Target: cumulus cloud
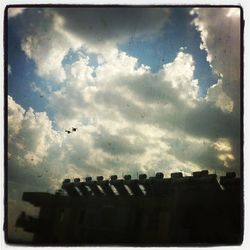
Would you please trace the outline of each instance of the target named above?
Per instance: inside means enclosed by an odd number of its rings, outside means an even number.
[[[230,112],[226,113],[212,102],[208,102],[197,97],[197,80],[193,79],[194,63],[191,55],[183,52],[179,52],[173,62],[166,65],[157,73],[151,73],[149,68],[143,65],[138,65],[136,58],[131,57],[123,53],[117,51],[109,60],[93,69],[85,56],[75,61],[67,71],[67,80],[61,83],[61,88],[53,93],[48,100],[50,107],[54,109],[56,123],[59,131],[54,130],[49,119],[46,114],[37,113],[30,109],[26,111],[10,98],[9,110],[9,138],[17,138],[21,135],[20,139],[15,141],[15,145],[11,144],[10,149],[19,152],[18,163],[33,166],[47,165],[53,167],[54,173],[58,173],[58,178],[50,178],[53,188],[65,174],[67,169],[78,169],[80,173],[100,173],[108,175],[114,170],[114,166],[122,172],[127,171],[149,171],[153,169],[157,169],[169,172],[178,166],[183,168],[186,163],[189,168],[189,172],[201,168],[229,167],[234,158],[223,158],[214,144],[221,138],[237,137],[238,128]],[[188,158],[182,157],[183,149],[174,143],[180,135],[182,139],[178,139],[185,145]],[[77,133],[65,134],[63,129],[69,129],[73,126],[77,127]],[[179,70],[182,65],[187,71],[186,75]],[[63,162],[63,166],[52,166],[58,164],[58,159]],[[200,146],[205,139],[207,146]],[[108,73],[106,80],[104,76],[105,69]],[[119,71],[120,65],[123,65],[123,71]],[[10,151],[10,160],[14,153]],[[114,61],[118,68],[112,66]],[[187,174],[188,168],[184,167]],[[231,150],[226,154],[232,154]],[[124,60],[128,62],[124,65]]]
[[[31,108],[25,112],[19,105],[15,103],[13,99],[10,96],[8,99],[8,123],[9,142],[10,148],[15,147],[15,151],[20,152],[17,154],[12,154],[10,151],[10,159],[14,158],[17,161],[27,165],[34,166],[43,161],[47,154],[50,143],[54,138],[53,132],[51,128],[52,124],[48,117],[45,113],[35,113],[32,108]],[[16,140],[17,137],[20,140]]]
[[[240,90],[242,87],[242,80],[240,75],[241,67],[241,24],[240,19],[241,15],[241,11],[239,7],[226,8],[197,8],[192,11],[195,15],[194,24],[198,31],[200,31],[202,43],[200,47],[207,51],[208,57],[207,58],[215,72],[221,77],[216,85],[212,86],[208,91],[207,100],[213,102],[225,112],[232,112],[231,118],[233,116],[235,126],[238,130],[238,134],[233,133],[230,139],[232,146],[236,164],[239,165],[240,159],[240,129],[241,101]]]
[[[202,42],[201,47],[205,49],[208,53],[208,60],[218,72],[224,75],[226,74],[230,74],[230,78],[238,79],[240,72],[240,31],[241,33],[240,24],[240,8],[236,7],[231,8],[197,8],[192,11],[198,16],[193,20],[194,24],[201,33],[201,38]]]
[[[26,22],[35,22],[30,24],[23,39],[21,46],[26,55],[36,63],[37,70],[37,74],[42,77],[55,80],[61,83],[65,78],[65,73],[62,64],[64,57],[68,52],[70,48],[76,49],[82,44],[78,40],[71,36],[69,36],[67,32],[61,28],[61,23],[62,21],[60,17],[50,14],[46,10],[41,12],[40,10],[33,11],[30,8],[26,18]],[[34,12],[38,12],[35,18],[34,16]]]
[[[200,47],[207,51],[207,59],[215,71],[222,77],[223,83],[221,87],[221,81],[217,82],[220,86],[227,96],[232,99],[234,105],[233,109],[239,110],[240,102],[240,85],[241,87],[240,72],[241,68],[240,64],[241,60],[240,41],[241,36],[240,19],[241,12],[239,7],[234,7],[232,8],[196,8],[191,12],[196,15],[196,17],[193,22],[198,31],[200,31],[202,43]],[[228,104],[228,98],[224,98],[226,107]],[[219,97],[221,102],[222,101],[220,92]],[[214,86],[213,88],[218,88]]]
[[[149,36],[158,32],[169,18],[169,9],[159,8],[150,9],[124,8],[120,9],[114,8],[107,8],[103,9],[97,8],[80,8],[75,9],[59,8],[58,9],[34,10],[27,11],[27,22],[33,22],[34,24],[30,25],[23,40],[22,45],[23,50],[29,58],[35,61],[37,68],[37,72],[39,76],[53,79],[60,82],[66,79],[65,73],[62,62],[70,49],[76,49],[82,46],[87,49],[109,57],[112,52],[114,45],[127,39],[131,36],[137,37],[140,36]],[[38,13],[34,17],[34,12]]]
[[[195,67],[193,59],[191,55],[187,53],[179,52],[177,56],[173,62],[168,64],[164,65],[164,79],[170,81],[173,88],[178,90],[181,99],[185,99],[185,101],[189,104],[194,100],[198,98],[198,81],[197,79],[193,79],[194,77],[194,71]]]
[[[214,102],[217,107],[226,112],[231,112],[233,111],[234,103],[232,99],[223,91],[223,82],[220,78],[217,83],[209,88],[207,93],[207,97],[206,97],[209,102]]]
[[[221,78],[217,85],[210,88],[206,99],[200,99],[198,95],[198,80],[194,78],[195,63],[192,55],[187,53],[181,48],[173,62],[164,65],[159,72],[152,73],[149,66],[139,64],[137,58],[130,56],[116,48],[115,43],[106,52],[96,53],[97,63],[95,67],[91,64],[87,53],[81,52],[75,61],[63,68],[62,63],[63,59],[72,49],[76,54],[87,38],[93,43],[97,36],[83,20],[92,20],[92,15],[88,14],[80,16],[78,9],[73,16],[68,9],[51,9],[41,13],[35,30],[32,26],[21,46],[26,54],[36,62],[38,75],[45,77],[56,76],[61,83],[59,88],[48,97],[48,104],[55,114],[55,123],[60,132],[52,128],[51,122],[45,113],[37,113],[31,109],[26,111],[10,98],[9,105],[9,139],[14,152],[20,152],[16,162],[33,166],[38,166],[44,163],[49,165],[55,163],[52,153],[64,161],[65,165],[76,168],[80,165],[89,171],[93,167],[93,172],[104,171],[107,162],[115,162],[117,158],[124,163],[124,168],[128,169],[130,164],[124,155],[133,153],[141,155],[136,162],[139,169],[145,169],[146,160],[155,168],[162,166],[165,157],[172,158],[168,163],[171,170],[178,161],[180,165],[193,164],[194,168],[212,167],[201,163],[203,158],[206,163],[206,155],[214,156],[213,162],[220,163],[224,166],[230,167],[230,162],[224,164],[224,160],[217,155],[218,148],[212,146],[220,139],[227,138],[230,145],[239,135],[238,130],[237,115],[233,111],[236,102],[231,95],[227,95],[223,88],[224,83]],[[103,12],[103,18],[96,20],[96,28],[105,41],[112,40],[116,42],[121,41],[131,32],[131,23],[136,21],[139,31],[137,36],[145,36],[147,32],[151,34],[159,30],[168,19],[168,12],[163,9],[150,10],[146,9],[139,13],[136,9],[131,12],[126,9],[115,25],[112,36],[105,30],[101,31],[105,22],[109,28],[113,19],[108,15],[115,10],[111,8]],[[201,142],[207,140],[206,148],[201,152],[199,160],[194,155],[196,150],[191,150],[193,154],[188,154],[197,160],[180,158],[172,139],[181,134],[185,145],[185,138],[191,136],[194,149],[198,149]],[[212,29],[206,20],[208,14],[203,16],[199,14],[201,10],[195,10],[197,16],[194,22],[197,28],[201,31],[203,44],[209,54],[213,44],[202,34],[202,29]],[[140,133],[146,124],[148,133],[162,134],[167,139],[163,142],[160,138],[152,137],[150,142]],[[68,129],[73,126],[79,127],[77,137],[73,134],[68,136],[63,133],[64,129]],[[141,27],[146,14],[151,16],[154,21],[150,25]],[[121,23],[126,28],[119,39]],[[41,90],[38,86],[32,84],[34,91]],[[14,145],[11,138],[17,138],[21,137]],[[127,135],[122,134],[125,129],[131,132]],[[152,151],[152,146],[158,148],[159,152]],[[48,23],[41,23],[46,15]],[[75,23],[80,23],[77,29],[72,27]],[[127,20],[127,15],[131,13],[131,19]],[[13,152],[9,152],[10,160],[13,156]],[[114,14],[117,19],[119,12]],[[224,71],[220,70],[222,74],[226,75]],[[219,32],[215,30],[214,36]]]

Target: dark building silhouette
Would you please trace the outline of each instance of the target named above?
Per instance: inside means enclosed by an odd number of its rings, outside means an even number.
[[[131,179],[131,175],[125,175],[123,179],[118,179],[116,175],[111,176],[110,180],[105,180],[101,175],[94,180],[89,176],[83,182],[78,178],[71,182],[70,179],[65,179],[60,190],[54,194],[34,192],[24,192],[23,200],[31,203],[35,206],[40,207],[40,213],[38,218],[34,218],[22,212],[16,223],[16,227],[22,227],[25,231],[34,233],[33,244],[59,244],[104,245],[114,244],[139,246],[148,245],[179,245],[201,244],[216,245],[234,245],[242,243],[243,231],[243,215],[241,188],[241,179],[236,177],[235,173],[231,172],[220,178],[218,183],[216,174],[210,174],[206,171],[194,172],[192,176],[183,176],[181,172],[171,174],[171,178],[164,178],[163,173],[158,173],[153,177],[147,178],[146,174],[141,174],[138,179]]]

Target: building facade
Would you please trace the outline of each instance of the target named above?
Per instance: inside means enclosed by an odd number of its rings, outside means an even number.
[[[73,180],[65,179],[60,190],[53,194],[46,193],[28,192],[23,194],[23,200],[28,202],[40,208],[39,218],[34,218],[22,212],[16,223],[16,227],[22,227],[25,231],[34,233],[33,244],[46,245],[60,244],[79,245],[123,245],[142,246],[147,245],[178,246],[199,244],[204,245],[234,245],[242,243],[243,231],[243,209],[241,179],[236,177],[235,173],[228,173],[218,181],[216,174],[210,174],[206,171],[194,172],[192,176],[184,176],[180,173],[172,173],[170,178],[164,178],[163,173],[157,173],[155,177],[148,178],[145,174],[140,175],[138,179],[131,179],[131,175],[127,175],[122,179],[118,179],[115,174],[108,180],[104,180],[102,176],[98,176],[95,181],[89,176],[83,182],[78,178]]]

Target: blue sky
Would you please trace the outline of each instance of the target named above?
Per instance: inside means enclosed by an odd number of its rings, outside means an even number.
[[[11,19],[8,24],[8,64],[11,68],[11,74],[8,75],[8,92],[10,96],[11,96],[26,109],[32,107],[35,111],[40,112],[47,110],[49,116],[53,117],[53,113],[48,109],[46,100],[42,97],[43,95],[38,93],[33,90],[31,86],[34,82],[38,84],[44,92],[48,92],[48,81],[41,78],[35,73],[36,67],[35,62],[27,58],[25,54],[21,48],[21,41],[23,38],[22,34],[18,27],[23,27],[22,18],[17,16],[17,18]],[[56,86],[50,79],[49,84],[52,88],[56,88]]]
[[[32,236],[20,231],[16,232],[14,227],[15,219],[21,209],[28,209],[26,204],[21,202],[22,192],[32,190],[53,192],[59,188],[64,178],[70,178],[102,175],[106,178],[115,173],[120,179],[125,174],[131,174],[134,179],[138,173],[145,173],[149,176],[162,171],[167,178],[173,172],[180,171],[185,175],[191,175],[193,171],[208,169],[212,173],[222,175],[229,171],[234,171],[240,176],[240,103],[241,99],[240,92],[240,10],[236,8],[204,8],[198,9],[180,8],[8,8],[8,30],[7,63],[9,68],[8,82],[8,175],[10,214],[10,236],[28,238]],[[71,127],[76,127],[78,131],[73,131]],[[214,20],[221,25],[214,25]]]

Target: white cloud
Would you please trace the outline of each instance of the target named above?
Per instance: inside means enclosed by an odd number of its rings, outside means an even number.
[[[209,88],[207,93],[207,97],[206,97],[208,101],[214,102],[217,107],[222,108],[220,109],[226,112],[231,112],[233,111],[234,103],[230,97],[223,91],[223,81],[220,79],[219,79],[217,84],[214,85]]]
[[[229,135],[233,153],[235,168],[239,168],[240,164],[240,153],[241,145],[240,138],[241,94],[242,83],[240,75],[241,69],[241,31],[242,33],[240,15],[241,11],[239,7],[226,8],[199,8],[192,11],[197,15],[194,20],[194,24],[201,33],[202,47],[208,52],[208,59],[213,70],[219,74],[222,79],[218,81],[218,83],[209,89],[207,99],[213,102],[225,112],[232,112],[230,116],[234,121],[233,126],[239,130],[237,134],[230,124],[231,135]],[[227,124],[224,129],[228,129]]]
[[[68,52],[70,48],[74,49],[78,48],[81,44],[78,40],[73,37],[69,36],[67,32],[61,28],[61,19],[57,16],[51,15],[45,11],[44,15],[37,16],[37,18],[34,25],[30,28],[31,30],[24,38],[21,45],[22,49],[30,59],[34,60],[36,64],[37,68],[37,74],[42,77],[55,80],[61,82],[66,79],[65,72],[63,67],[62,62],[65,56]],[[44,19],[47,22],[43,22]]]
[[[100,54],[99,60],[107,58],[110,63],[110,57],[117,53],[115,47],[117,43],[129,39],[131,35],[136,37],[141,36],[148,36],[157,33],[168,19],[169,15],[169,10],[163,8],[145,9],[108,8],[100,10],[91,8],[85,8],[81,9],[49,9],[45,10],[34,18],[31,11],[27,13],[27,22],[33,22],[29,26],[28,32],[26,33],[22,43],[22,49],[30,59],[35,61],[37,68],[37,74],[42,77],[46,77],[60,82],[64,81],[66,77],[62,62],[64,58],[71,49],[75,50],[82,46],[89,51]],[[91,22],[95,22],[95,27],[91,27]],[[92,10],[96,15],[91,14]],[[121,52],[119,56],[124,56]],[[114,66],[113,70],[117,70]]]
[[[241,70],[240,62],[241,58],[240,47],[241,32],[240,25],[240,8],[236,7],[228,8],[198,8],[193,10],[193,14],[197,15],[193,22],[196,27],[201,33],[202,47],[208,52],[208,59],[215,72],[216,72],[223,77],[223,82],[222,89],[228,97],[232,99],[234,106],[233,108],[239,112],[240,98],[240,68]],[[217,97],[221,99],[221,96]]]
[[[30,85],[31,89],[36,93],[37,93],[41,96],[44,96],[45,94],[43,90],[34,82],[33,81]]]
[[[11,7],[9,8],[8,9],[8,18],[12,18],[22,14],[26,8],[21,8]]]
[[[225,113],[212,103],[197,98],[198,82],[193,78],[194,62],[191,55],[180,51],[173,62],[164,66],[162,71],[153,74],[146,66],[138,65],[137,59],[115,50],[112,55],[95,68],[89,65],[89,60],[84,54],[67,68],[67,80],[61,83],[60,88],[49,97],[49,104],[55,113],[55,122],[62,132],[57,134],[62,144],[55,144],[49,149],[44,164],[53,166],[59,159],[64,162],[63,168],[56,167],[52,170],[56,173],[65,170],[57,176],[65,176],[65,171],[69,168],[79,169],[79,173],[101,173],[107,175],[116,169],[119,173],[141,171],[150,171],[154,169],[158,169],[169,173],[176,168],[183,168],[186,163],[185,174],[201,168],[213,169],[216,165],[223,171],[223,161],[230,166],[231,162],[218,157],[217,149],[212,146],[219,136],[226,137],[231,133],[234,125]],[[177,147],[173,143],[175,138],[180,137],[186,151],[183,155],[183,148]],[[78,128],[77,133],[64,134],[64,129],[70,129],[73,125]],[[54,174],[50,178],[54,184],[59,182],[59,177],[55,179]],[[201,138],[197,142],[196,138]],[[202,141],[206,141],[205,146]],[[125,156],[129,153],[130,157]]]
[[[225,167],[229,167],[231,162],[232,162],[236,159],[235,158],[232,151],[232,147],[229,140],[225,138],[222,138],[220,139],[214,143],[214,147],[218,152],[218,159],[222,160],[223,162]]]
[[[12,140],[12,137],[16,136],[20,130],[22,125],[22,122],[25,111],[20,105],[16,104],[14,100],[9,96],[8,99],[8,132],[9,140]]]
[[[101,61],[96,70],[96,77],[98,81],[103,81],[101,80],[107,81],[112,80],[112,81],[117,77],[128,77],[137,75],[141,75],[150,70],[149,66],[142,65],[138,65],[138,61],[137,58],[129,56],[124,52],[119,51],[117,48],[113,48],[98,56],[103,59]]]
[[[9,160],[13,160],[18,162],[23,166],[35,166],[42,162],[47,156],[49,147],[51,143],[55,140],[55,135],[52,130],[52,126],[51,122],[48,117],[45,113],[38,113],[34,112],[32,108],[26,111],[19,105],[15,103],[13,99],[9,95],[8,100],[8,138],[9,152],[11,156]]]
[[[189,103],[187,104],[192,104],[192,102],[198,98],[198,81],[197,79],[193,79],[194,77],[194,72],[195,68],[194,61],[191,55],[187,53],[185,53],[181,51],[177,55],[177,56],[173,62],[168,64],[164,65],[163,69],[164,75],[164,80],[169,81],[174,89],[178,89],[178,91],[180,94],[180,98],[183,99]]]
[[[89,58],[87,57],[83,58],[81,58],[77,61],[73,63],[70,67],[70,79],[69,84],[75,84],[83,82],[89,85],[93,82],[93,78],[92,74],[94,71],[93,67],[89,66]]]

